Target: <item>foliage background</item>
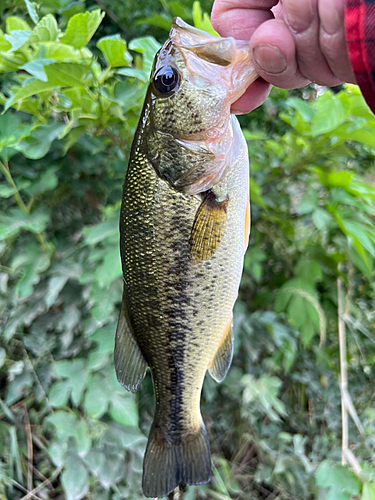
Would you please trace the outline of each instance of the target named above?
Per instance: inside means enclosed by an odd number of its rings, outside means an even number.
[[[116,383],[112,357],[115,329],[122,288],[118,241],[118,216],[124,175],[154,53],[166,37],[174,14],[209,30],[207,18],[202,18],[199,4],[159,1],[93,1],[45,0],[38,6],[26,0],[0,1],[0,105],[3,110],[0,125],[0,499],[31,498],[117,500],[142,498],[140,487],[143,455],[153,412],[152,383],[148,374],[138,395],[132,396]],[[219,385],[208,377],[203,388],[202,409],[213,452],[213,478],[210,485],[188,489],[184,499],[311,499],[326,500],[375,499],[374,456],[375,295],[372,264],[375,256],[374,201],[375,121],[355,86],[329,90],[312,86],[302,91],[274,90],[264,106],[240,119],[249,148],[251,168],[252,230],[240,294],[235,310],[235,352],[233,365],[225,381]],[[339,280],[345,289],[344,319],[347,328],[348,391],[354,406],[350,428],[350,450],[356,458],[354,469],[341,466],[341,410],[337,286]],[[210,12],[211,1],[200,2],[203,10]]]

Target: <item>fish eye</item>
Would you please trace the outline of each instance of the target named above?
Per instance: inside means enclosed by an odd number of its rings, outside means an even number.
[[[165,66],[158,70],[154,77],[153,82],[155,88],[158,94],[164,96],[168,95],[175,90],[178,86],[180,79],[178,71],[174,68],[170,66]]]

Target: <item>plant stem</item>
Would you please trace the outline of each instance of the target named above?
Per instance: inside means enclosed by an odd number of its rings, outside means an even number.
[[[27,215],[29,215],[30,211],[23,201],[18,189],[10,172],[7,162],[2,163],[0,160],[0,171],[2,172],[10,187],[14,189],[15,191],[13,195],[14,198],[21,211]],[[43,250],[47,250],[48,246],[42,233],[35,233],[35,237],[43,249]]]
[[[342,423],[342,465],[347,465],[348,437],[348,415],[346,407],[344,395],[347,390],[347,358],[345,325],[343,316],[344,312],[343,301],[343,286],[341,278],[337,278],[338,320],[339,345],[340,351],[340,379],[341,401]]]
[[[14,189],[15,191],[14,195],[13,196],[17,203],[19,207],[25,214],[29,214],[29,212],[26,206],[21,197],[17,187],[11,175],[7,164],[3,164],[0,160],[0,169],[4,175],[10,187]]]

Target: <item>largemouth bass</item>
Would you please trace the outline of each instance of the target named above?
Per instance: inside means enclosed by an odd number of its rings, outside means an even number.
[[[146,497],[163,497],[180,484],[206,484],[211,478],[211,464],[209,443],[200,412],[200,395],[206,371],[217,381],[223,381],[232,360],[232,309],[237,296],[250,226],[249,199],[249,172],[247,147],[236,118],[230,115],[230,107],[256,77],[251,61],[247,42],[213,36],[191,27],[178,18],[173,23],[168,40],[156,55],[142,113],[134,140],[124,185],[120,225],[124,289],[122,306],[116,334],[115,363],[118,380],[128,390],[136,392],[144,377],[147,366],[151,369],[156,399],[155,414],[144,459],[143,490]]]

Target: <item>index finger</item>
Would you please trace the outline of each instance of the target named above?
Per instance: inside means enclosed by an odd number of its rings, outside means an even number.
[[[257,27],[264,22],[274,17],[271,8],[278,4],[278,0],[215,0],[211,15],[211,19],[214,29],[222,36],[232,36],[237,39],[249,40]]]

